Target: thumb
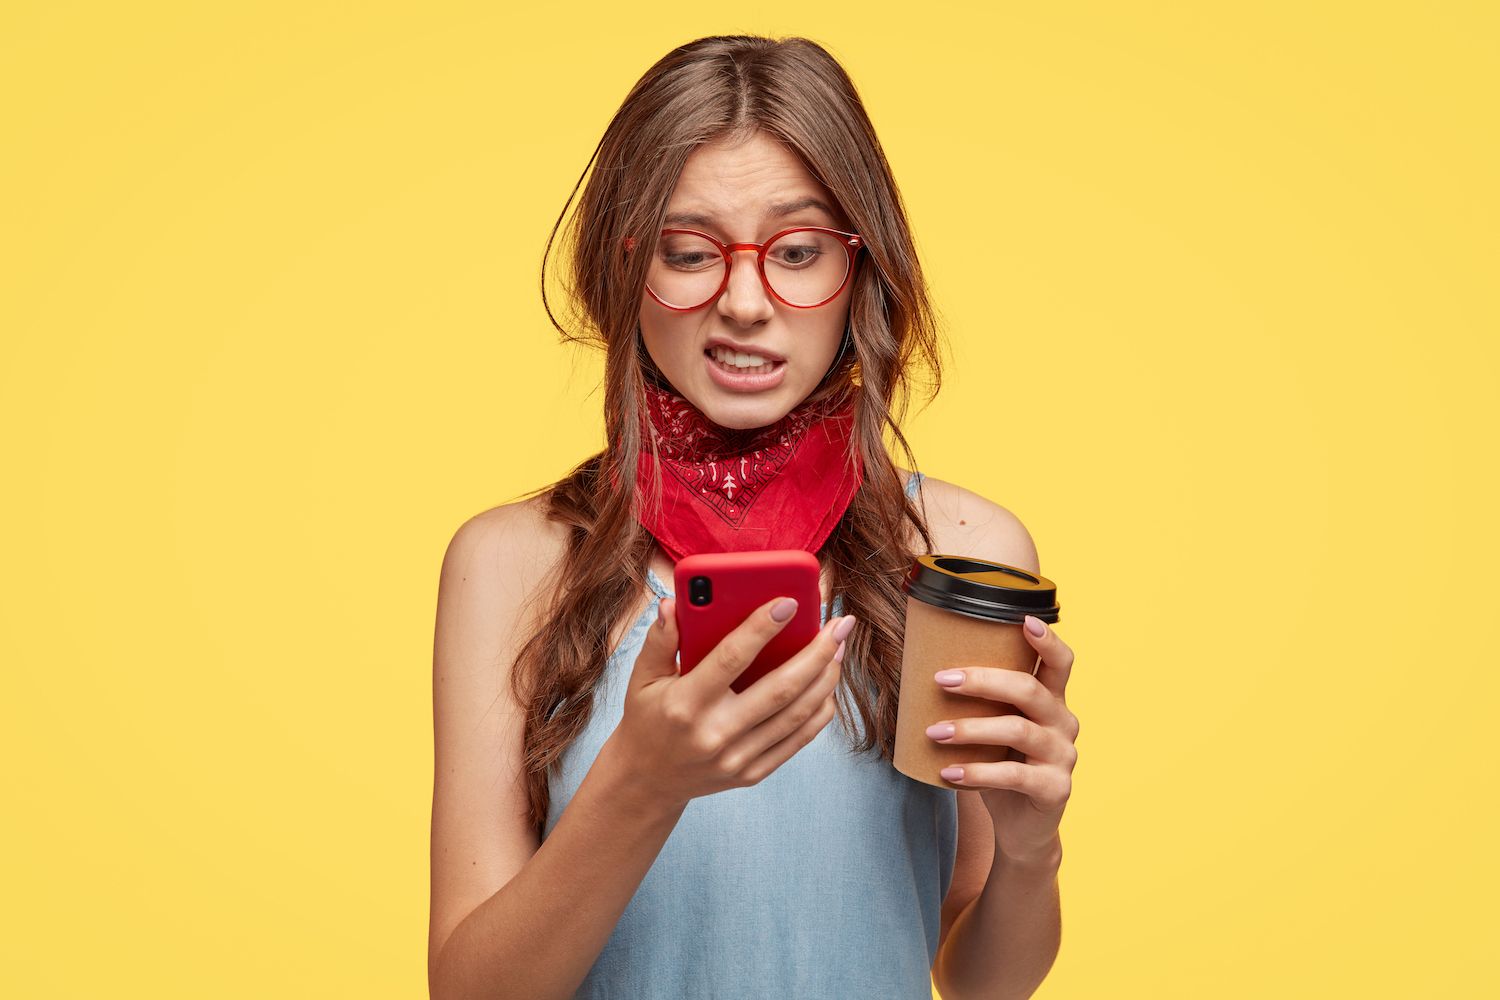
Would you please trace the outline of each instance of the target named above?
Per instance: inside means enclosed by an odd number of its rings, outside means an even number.
[[[657,617],[649,626],[632,672],[632,683],[643,683],[662,677],[678,675],[677,657],[679,638],[675,613],[675,598],[664,597],[659,600]]]

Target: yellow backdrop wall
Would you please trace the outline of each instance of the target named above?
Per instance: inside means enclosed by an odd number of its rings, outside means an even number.
[[[908,425],[921,468],[1009,506],[1030,528],[1065,608],[1058,629],[1078,654],[1068,702],[1084,723],[1064,836],[1062,953],[1038,997],[1477,996],[1500,988],[1480,950],[1495,940],[1494,669],[1496,254],[1494,9],[1480,4],[822,4],[762,10],[665,4],[86,4],[10,3],[0,21],[0,405],[5,435],[3,627],[5,996],[416,997],[424,989],[433,604],[442,549],[461,520],[555,478],[602,443],[597,358],[558,347],[540,307],[537,266],[549,228],[628,86],[667,48],[705,34],[745,31],[812,36],[842,59],[860,87],[906,196],[948,337],[949,383]]]

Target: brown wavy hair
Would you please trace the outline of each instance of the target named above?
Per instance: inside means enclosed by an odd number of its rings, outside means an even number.
[[[539,626],[520,649],[512,675],[513,694],[526,709],[524,755],[531,819],[541,831],[549,808],[548,771],[588,722],[620,610],[637,607],[655,539],[638,523],[634,486],[645,378],[659,376],[639,337],[638,320],[647,267],[677,179],[692,149],[719,138],[734,142],[760,129],[793,150],[833,197],[867,247],[853,280],[846,348],[810,399],[837,404],[853,396],[856,446],[865,465],[862,485],[818,555],[843,603],[863,623],[852,635],[843,680],[836,702],[847,730],[851,696],[866,730],[851,751],[893,754],[904,624],[903,580],[917,539],[931,552],[931,537],[919,506],[909,501],[885,443],[886,431],[914,470],[915,460],[900,427],[921,372],[929,400],[941,384],[937,326],[897,185],[856,89],[836,59],[815,42],[800,37],[712,36],[674,48],[647,71],[623,100],[554,224],[542,262],[542,302],[564,341],[605,350],[604,401],[607,446],[544,491],[547,518],[568,527],[567,548],[550,577]],[[561,240],[572,265],[565,269],[569,324],[560,323],[547,301],[547,263],[575,197],[578,207]],[[626,253],[626,236],[639,237],[643,253]]]

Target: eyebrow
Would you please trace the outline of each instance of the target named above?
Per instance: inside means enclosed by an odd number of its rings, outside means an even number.
[[[770,204],[767,214],[769,218],[783,217],[810,208],[820,209],[831,220],[835,218],[835,214],[825,202],[815,196],[808,196],[788,202]],[[696,225],[713,227],[717,224],[715,218],[708,214],[688,212],[679,212],[667,215],[664,220],[664,225]]]

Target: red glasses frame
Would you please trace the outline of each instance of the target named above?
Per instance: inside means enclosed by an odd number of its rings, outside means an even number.
[[[688,312],[706,307],[719,298],[727,288],[733,265],[732,253],[738,251],[755,251],[757,272],[766,291],[778,301],[792,308],[806,309],[820,307],[837,298],[848,284],[854,272],[855,259],[864,242],[860,235],[820,226],[797,226],[778,232],[763,243],[739,242],[725,243],[704,232],[688,229],[663,229],[660,234],[688,234],[702,237],[718,248],[725,263],[724,276],[718,289],[699,305],[687,307],[675,306],[665,302],[647,285],[646,290],[653,299],[665,308],[675,311]],[[764,264],[767,248],[778,239],[789,234],[804,231],[822,232],[840,237],[841,243],[848,255],[846,274],[838,289],[822,301],[809,305],[790,302],[779,295],[772,287],[765,273]],[[628,252],[636,246],[635,237],[625,237],[625,247]]]

